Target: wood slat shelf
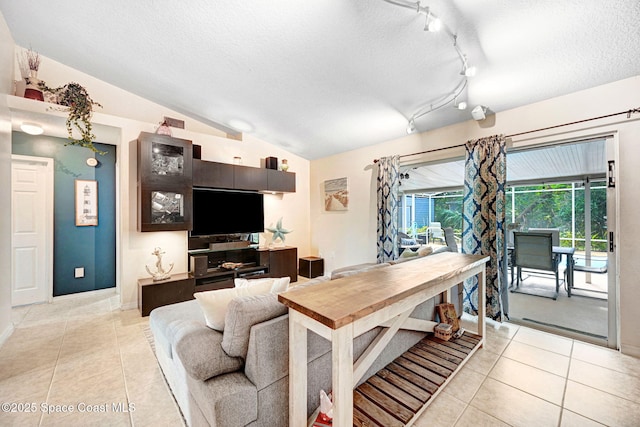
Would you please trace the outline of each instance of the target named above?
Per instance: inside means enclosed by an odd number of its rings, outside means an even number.
[[[481,337],[466,331],[463,336],[455,340],[445,341],[429,335],[354,390],[354,417],[353,426],[380,426],[391,427],[412,425],[440,391],[455,375],[469,358],[481,345]]]

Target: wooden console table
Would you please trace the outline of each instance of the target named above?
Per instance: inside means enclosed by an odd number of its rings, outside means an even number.
[[[490,257],[453,253],[442,253],[339,279],[297,290],[293,289],[279,295],[279,301],[289,307],[289,426],[307,426],[307,330],[311,330],[332,342],[332,363],[333,427],[354,426],[353,389],[399,329],[431,330],[433,323],[408,317],[416,306],[443,292],[450,301],[449,289],[467,278],[478,275],[478,344],[468,356],[484,343],[485,329],[484,317],[485,299],[485,265]],[[353,338],[379,325],[386,326],[357,361],[353,364]],[[412,425],[419,413],[406,425]]]

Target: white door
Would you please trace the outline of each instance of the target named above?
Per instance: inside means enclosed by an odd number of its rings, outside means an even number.
[[[52,300],[53,252],[53,159],[13,155],[12,161],[12,306],[44,302]]]

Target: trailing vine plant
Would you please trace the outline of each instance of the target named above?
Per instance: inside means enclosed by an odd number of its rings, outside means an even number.
[[[68,114],[66,122],[66,126],[69,141],[64,145],[71,145],[85,147],[100,155],[106,154],[106,152],[98,150],[93,143],[95,136],[92,131],[91,119],[94,106],[98,107],[102,107],[102,105],[92,100],[86,89],[78,83],[72,82],[56,88],[51,88],[41,81],[40,84],[40,89],[55,95],[59,105],[64,106]],[[74,138],[74,129],[78,131],[81,137],[80,139]]]

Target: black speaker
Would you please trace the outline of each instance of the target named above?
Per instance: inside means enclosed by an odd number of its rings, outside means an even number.
[[[201,146],[199,145],[194,144],[192,147],[193,149],[193,159],[201,159]]]
[[[277,157],[267,157],[265,160],[265,167],[268,169],[272,169],[277,170],[278,168],[278,161]]]
[[[207,272],[208,266],[208,255],[191,255],[191,272],[195,278],[204,276]]]

